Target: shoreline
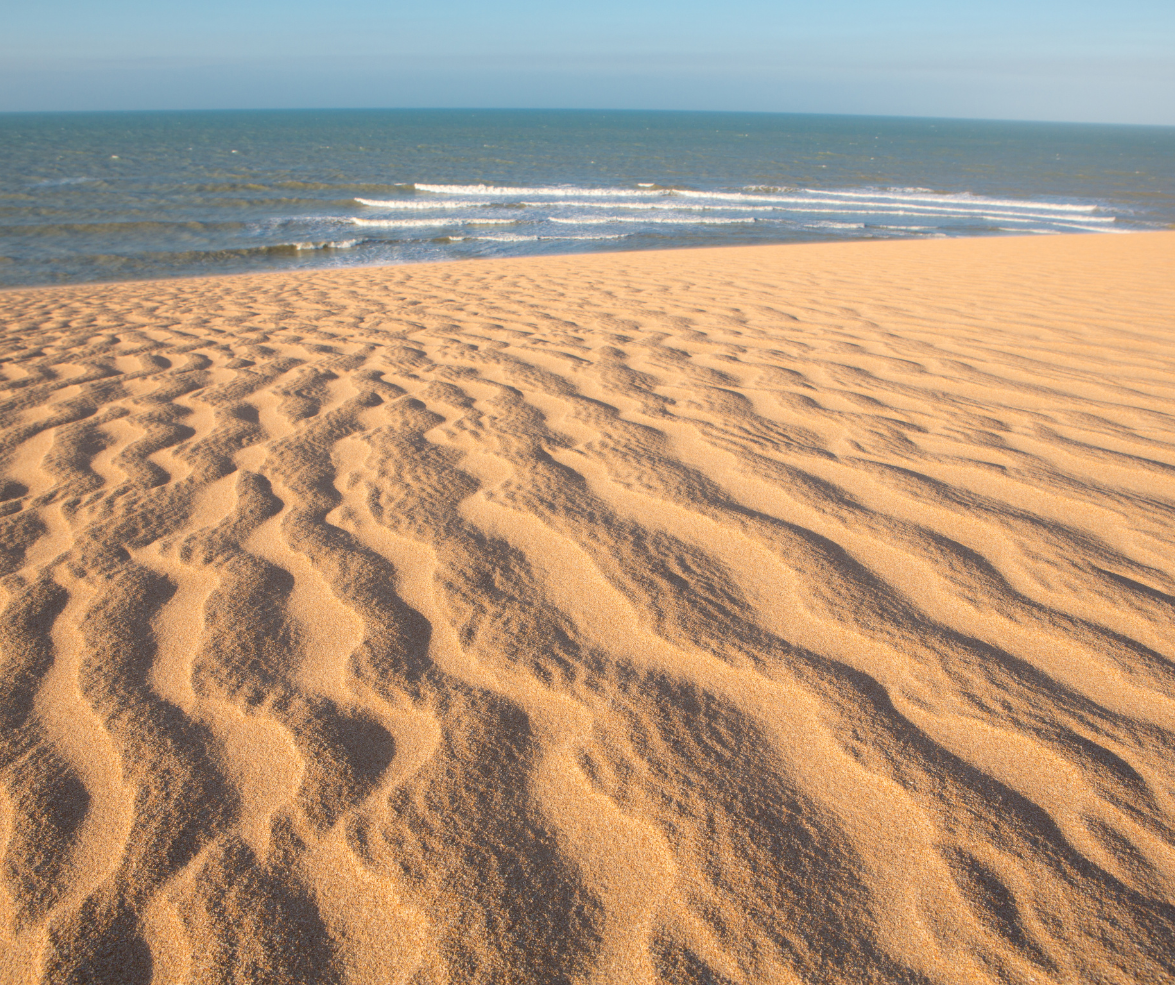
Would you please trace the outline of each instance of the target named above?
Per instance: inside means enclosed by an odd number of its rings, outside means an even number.
[[[61,291],[79,289],[103,289],[123,287],[144,287],[152,284],[246,278],[294,278],[352,274],[422,268],[427,269],[457,266],[479,266],[485,264],[521,264],[576,261],[593,262],[602,258],[657,256],[668,254],[724,253],[728,251],[763,251],[841,248],[866,250],[915,244],[930,246],[939,243],[1029,242],[1045,240],[1069,241],[1095,239],[1175,236],[1175,229],[1106,233],[1011,234],[996,236],[945,236],[929,238],[902,238],[848,241],[833,239],[811,242],[785,242],[765,244],[669,247],[645,250],[610,250],[597,252],[535,255],[512,257],[485,257],[413,262],[398,264],[379,264],[287,270],[231,272],[216,274],[183,275],[152,278],[85,282],[73,284],[48,284],[0,286],[0,294],[30,291]]]

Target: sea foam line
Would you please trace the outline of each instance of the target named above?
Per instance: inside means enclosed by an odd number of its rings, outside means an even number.
[[[722,204],[698,204],[615,201],[599,200],[593,201],[573,200],[535,201],[521,201],[523,206],[539,208],[557,206],[567,208],[605,209],[609,208],[646,211],[715,211],[713,210],[750,212],[757,211],[770,211],[776,207],[750,206],[737,206]]]
[[[1092,212],[1098,209],[1098,205],[1080,205],[1073,203],[1051,203],[1032,200],[1019,200],[997,199],[963,193],[926,194],[917,192],[885,191],[881,192],[842,190],[810,190],[803,190],[812,194],[832,195],[844,198],[870,198],[895,201],[950,202],[1012,208],[1032,208],[1074,212]]]
[[[782,194],[706,191],[687,189],[655,188],[643,189],[534,186],[451,185],[416,183],[413,187],[418,191],[447,195],[558,197],[650,199],[675,197],[761,204],[802,204],[808,202],[836,204],[855,199],[876,206],[925,206],[973,211],[999,209],[1092,213],[1100,206],[991,198],[964,193],[928,194],[919,190],[908,192],[898,191],[799,189]]]
[[[469,237],[478,241],[503,242],[563,241],[585,241],[614,240],[627,238],[628,234],[573,235],[536,235],[503,234],[499,235],[492,235]]]
[[[799,194],[809,196],[831,196],[842,199],[864,199],[902,203],[925,202],[935,204],[944,202],[977,207],[1003,207],[1017,209],[1030,208],[1072,212],[1094,212],[1101,206],[1070,203],[1055,203],[1036,200],[1016,200],[991,198],[970,193],[935,193],[925,189],[895,190],[870,190],[798,189],[786,188],[772,189],[758,186],[743,193],[721,193],[726,194],[745,194],[750,198],[774,199],[779,197],[777,193],[784,193],[789,199]],[[687,195],[706,194],[687,190],[680,193]]]
[[[700,217],[683,218],[616,216],[618,217],[578,218],[550,217],[549,221],[562,224],[579,225],[609,225],[617,223],[663,224],[674,225],[718,225],[751,224],[761,220],[754,218],[714,218]]]
[[[437,194],[458,195],[528,196],[575,195],[582,197],[619,197],[623,198],[660,197],[668,193],[664,190],[608,189],[599,189],[576,187],[555,187],[545,186],[523,187],[479,185],[439,185],[418,183],[414,185],[415,190]]]
[[[488,206],[494,204],[488,201],[448,200],[437,201],[433,200],[402,199],[398,200],[375,200],[356,197],[354,201],[362,205],[387,209],[420,210],[453,209]]]
[[[513,219],[482,219],[470,218],[466,219],[441,217],[426,219],[367,219],[355,217],[350,217],[348,221],[355,225],[366,227],[401,228],[416,228],[461,225],[509,225],[514,224],[519,220]]]
[[[882,215],[904,215],[952,218],[978,216],[985,218],[1004,215],[1013,221],[1035,220],[1052,221],[1074,221],[1066,214],[1003,212],[989,209],[935,208],[929,206],[871,203],[875,208],[847,207],[852,203],[826,199],[823,204],[840,206],[836,208],[811,207],[823,201],[814,199],[796,199],[794,203],[803,207],[789,208],[781,204],[763,205],[691,204],[636,202],[580,201],[569,200],[549,202],[523,201],[521,205],[537,208],[555,206],[567,208],[600,209],[622,209],[632,211],[694,211],[785,212],[797,214]],[[1104,217],[1084,215],[1079,221],[1110,224],[1116,221],[1113,216]]]
[[[1036,213],[1057,214],[1078,212],[1087,214],[1097,210],[1097,205],[1082,206],[1034,201],[1014,201],[971,196],[903,196],[880,194],[805,190],[804,194],[772,196],[678,190],[672,194],[683,197],[738,202],[750,202],[765,205],[796,205],[805,206],[811,204],[848,206],[855,201],[878,209],[916,209],[948,214],[964,214],[997,210],[1010,210],[1017,214],[1033,209]]]
[[[865,216],[923,218],[928,220],[953,218],[958,219],[964,218],[994,223],[1035,223],[1047,221],[1059,226],[1071,226],[1080,220],[1065,220],[1053,217],[1027,216],[1010,216],[1005,214],[969,212],[964,216],[946,216],[908,211],[853,209],[840,210],[830,209],[781,211],[777,214],[743,218],[711,217],[614,216],[600,217],[572,217],[550,216],[549,221],[562,224],[581,225],[609,225],[619,223],[632,223],[686,225],[723,225],[802,221],[808,216],[821,215],[839,215],[848,217]]]
[[[360,239],[346,239],[348,240],[324,241],[317,242],[305,241],[287,244],[296,251],[308,251],[342,249],[351,249],[365,241]]]
[[[861,205],[855,207],[852,202],[834,199],[807,199],[797,202],[801,207],[793,211],[824,212],[847,214],[879,214],[957,217],[1002,215],[1027,219],[1038,219],[1048,221],[1060,221],[1073,218],[1070,213],[1049,211],[1045,206],[1041,211],[1007,210],[1002,207],[988,205],[980,201],[971,207],[921,205],[916,203],[861,201]],[[1114,216],[1100,217],[1082,213],[1080,221],[1112,223],[1116,220]],[[808,204],[820,205],[822,208],[810,208]],[[826,206],[839,206],[839,208],[830,208]]]

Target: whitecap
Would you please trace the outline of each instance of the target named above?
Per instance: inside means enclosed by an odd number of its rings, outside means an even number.
[[[468,208],[488,206],[494,203],[486,201],[476,201],[452,200],[446,201],[410,199],[390,200],[375,200],[355,197],[354,201],[364,206],[375,207],[392,210],[431,210]]]
[[[437,194],[513,197],[524,196],[565,196],[572,195],[580,197],[649,197],[666,195],[669,191],[659,190],[645,190],[614,188],[599,188],[548,186],[520,187],[509,186],[473,185],[448,185],[415,183],[415,190]]]
[[[1097,204],[1053,203],[1036,200],[1017,200],[989,198],[968,193],[927,193],[928,189],[843,190],[815,189],[803,189],[811,194],[853,199],[870,199],[891,200],[897,202],[929,202],[937,204],[942,202],[972,204],[978,207],[1033,208],[1038,210],[1092,212],[1098,209]]]
[[[654,216],[646,217],[621,216],[593,218],[552,217],[548,220],[555,223],[574,225],[610,225],[620,223],[660,224],[675,225],[718,225],[751,224],[761,220],[754,218],[683,217],[679,218]]]
[[[503,219],[449,218],[445,217],[413,219],[367,219],[355,217],[351,217],[348,221],[355,225],[365,227],[394,228],[420,228],[459,225],[506,225],[513,224],[518,220],[512,219]]]

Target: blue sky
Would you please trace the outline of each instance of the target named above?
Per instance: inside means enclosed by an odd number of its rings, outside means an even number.
[[[0,0],[0,110],[322,107],[498,107],[712,109],[914,115],[1175,124],[1175,0],[980,1],[967,4],[894,0],[888,4],[843,0],[824,2],[601,0],[568,2],[443,0],[401,2],[297,0]]]

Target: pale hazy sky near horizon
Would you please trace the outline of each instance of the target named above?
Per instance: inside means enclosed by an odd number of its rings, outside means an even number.
[[[982,0],[964,5],[898,0],[885,4],[848,0],[824,2],[609,0],[558,5],[531,0],[437,0],[411,4],[356,0],[333,4],[307,0],[207,0],[199,4],[162,0],[0,0],[0,111],[50,110],[377,107],[637,108],[849,113],[1135,123],[1175,125],[1175,0]]]

